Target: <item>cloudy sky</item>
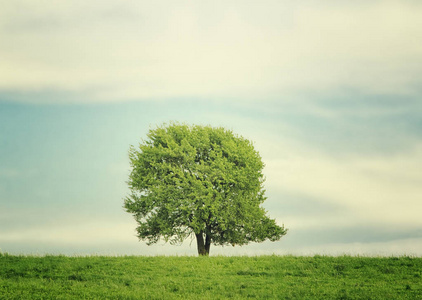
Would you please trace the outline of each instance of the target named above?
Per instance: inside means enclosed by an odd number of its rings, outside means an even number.
[[[264,204],[270,215],[290,230],[280,241],[237,247],[211,247],[211,254],[307,254],[422,255],[422,4],[418,1],[247,1],[104,1],[0,0],[0,161],[0,251],[21,254],[196,255],[196,243],[189,240],[181,246],[159,245],[147,246],[135,237],[135,220],[122,208],[129,171],[128,148],[144,138],[149,129],[164,122],[173,121],[225,127],[253,141],[265,162],[267,200]]]

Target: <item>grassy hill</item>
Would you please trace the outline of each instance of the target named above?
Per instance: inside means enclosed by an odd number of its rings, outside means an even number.
[[[422,258],[404,257],[353,257],[347,256],[337,257],[321,256],[307,257],[285,256],[229,257],[142,257],[136,256],[114,257],[95,256],[83,257],[49,256],[41,257],[0,254],[0,299],[165,299],[243,299],[248,298],[271,299],[422,299]]]

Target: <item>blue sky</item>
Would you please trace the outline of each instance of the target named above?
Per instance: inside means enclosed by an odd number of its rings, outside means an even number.
[[[2,252],[32,254],[85,254],[192,255],[196,253],[195,242],[174,246],[163,244],[147,246],[135,237],[135,221],[122,208],[129,170],[128,149],[144,138],[150,127],[171,121],[223,126],[253,141],[265,163],[267,200],[264,204],[270,215],[289,229],[288,235],[274,243],[268,242],[241,247],[212,247],[211,254],[299,254],[422,255],[422,165],[422,43],[422,5],[414,1],[340,1],[292,3],[288,1],[204,1],[199,4],[184,1],[122,2],[111,0],[98,2],[0,1],[0,86],[0,248]]]

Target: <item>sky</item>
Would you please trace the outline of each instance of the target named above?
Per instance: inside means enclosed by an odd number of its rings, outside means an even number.
[[[266,165],[264,170],[267,200],[263,204],[269,216],[289,229],[287,235],[277,242],[254,243],[240,247],[211,247],[211,255],[260,255],[264,254],[325,255],[422,255],[422,56],[422,4],[418,1],[270,1],[116,1],[60,1],[0,0],[0,173],[0,251],[13,254],[118,255],[197,255],[196,242],[188,240],[179,247],[163,243],[149,246],[135,236],[136,221],[123,208],[123,199],[130,192],[126,183],[130,170],[128,149],[145,138],[149,129],[169,121],[225,127],[252,141]]]

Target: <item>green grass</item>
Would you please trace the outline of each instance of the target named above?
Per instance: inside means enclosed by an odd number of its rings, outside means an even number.
[[[82,257],[50,256],[41,257],[0,254],[0,299],[225,299],[229,298],[236,299],[254,298],[265,299],[422,299],[422,258],[406,257],[395,257],[383,258],[342,256],[342,257],[319,256],[309,257],[285,256],[229,257],[138,257],[134,256],[116,257],[104,257],[100,256]]]

